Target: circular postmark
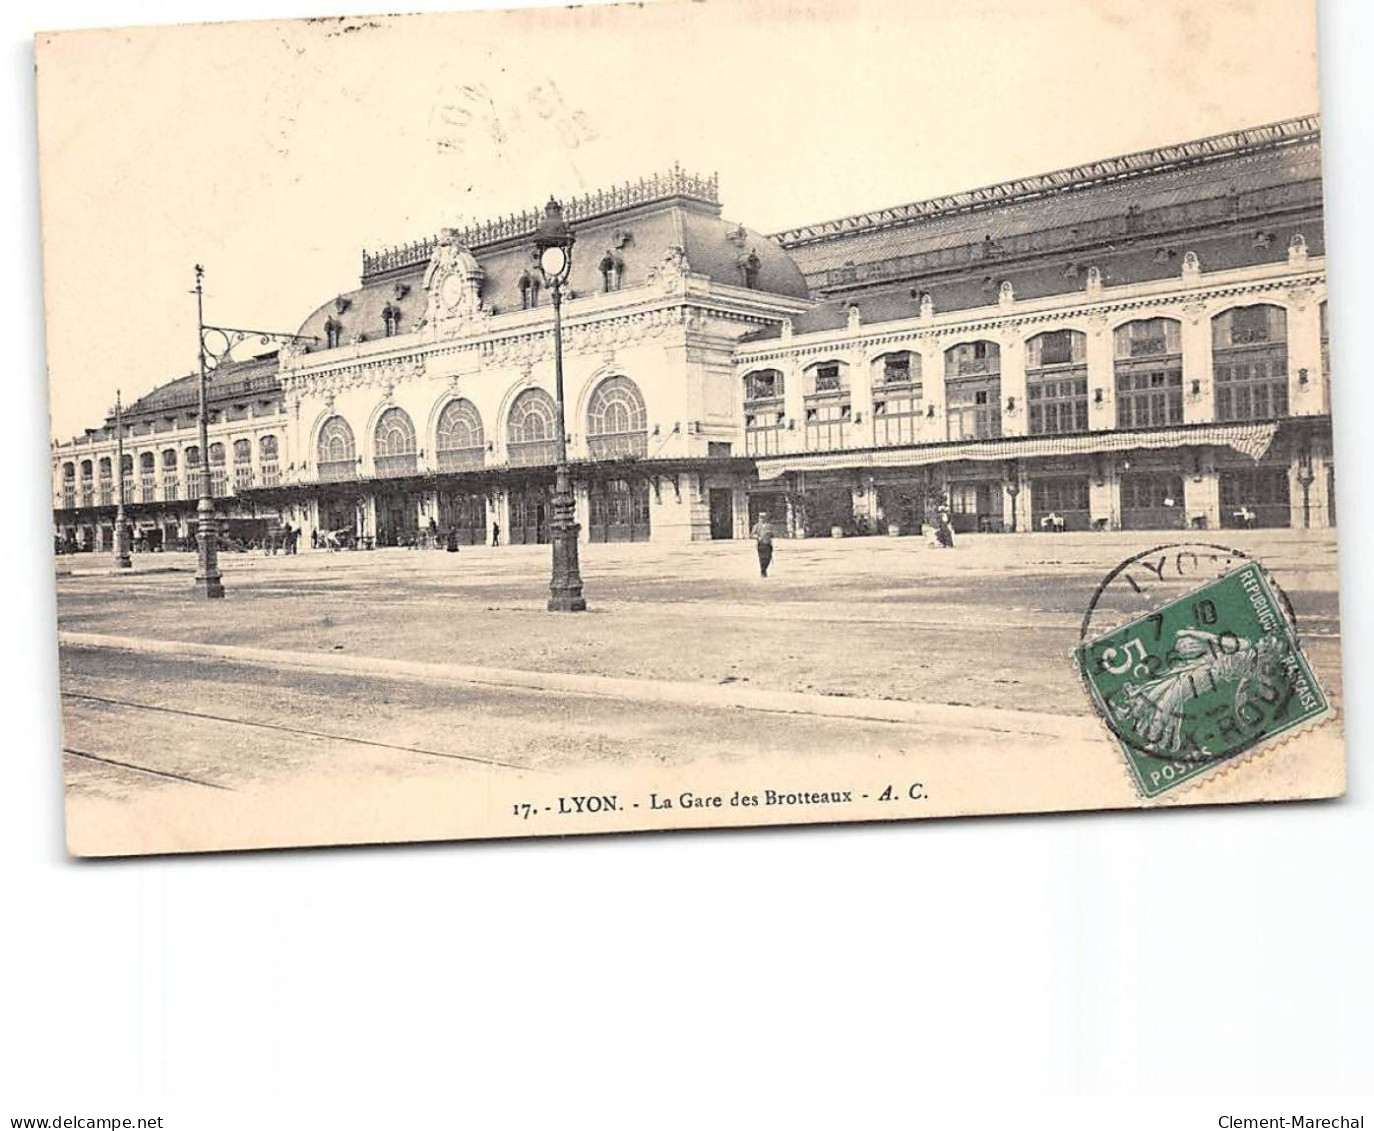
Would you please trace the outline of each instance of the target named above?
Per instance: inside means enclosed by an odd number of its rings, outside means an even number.
[[[1080,676],[1099,715],[1122,747],[1140,788],[1148,797],[1329,709],[1299,647],[1292,604],[1274,579],[1247,553],[1221,544],[1189,541],[1163,544],[1132,556],[1110,571],[1096,589],[1083,618],[1076,655]]]

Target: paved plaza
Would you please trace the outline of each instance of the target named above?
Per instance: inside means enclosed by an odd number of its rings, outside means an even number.
[[[191,555],[137,554],[132,573],[117,574],[109,558],[81,555],[58,560],[65,752],[71,805],[104,822],[134,819],[148,807],[245,791],[315,799],[404,783],[436,797],[503,773],[556,773],[583,765],[684,767],[701,758],[727,764],[774,758],[917,759],[1051,757],[1067,745],[1103,742],[1069,657],[1100,581],[1121,560],[1182,535],[1143,534],[967,535],[948,551],[914,538],[785,541],[767,580],[759,578],[751,542],[583,547],[589,613],[563,616],[545,612],[549,547],[473,547],[456,554],[439,551],[306,552],[292,557],[232,553],[221,560],[228,597],[211,603],[194,596]],[[1260,558],[1286,589],[1317,676],[1340,704],[1340,657],[1334,532],[1243,531],[1205,537]],[[309,812],[289,819],[294,843],[311,842]],[[321,815],[319,840],[340,835]]]

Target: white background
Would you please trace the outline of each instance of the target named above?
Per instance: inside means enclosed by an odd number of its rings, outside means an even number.
[[[940,1125],[1060,1122],[1216,1127],[1218,1115],[1366,1113],[1374,1064],[1369,759],[1374,742],[1368,638],[1374,595],[1370,577],[1371,395],[1365,345],[1372,289],[1370,16],[1358,0],[1322,4],[1321,50],[1340,500],[1344,648],[1351,793],[1343,802],[1183,812],[971,820],[844,828],[387,849],[265,853],[164,861],[71,863],[63,851],[37,193],[30,37],[36,28],[368,11],[365,5],[276,0],[172,6],[120,2],[28,4],[5,14],[7,155],[3,313],[7,362],[3,548],[5,736],[0,761],[0,1127],[13,1115],[168,1115],[167,1127],[392,1126],[429,1114],[424,1125],[699,1125],[704,1119],[778,1126],[914,1121],[938,1111]],[[1126,1097],[1182,1098],[1164,1112]]]

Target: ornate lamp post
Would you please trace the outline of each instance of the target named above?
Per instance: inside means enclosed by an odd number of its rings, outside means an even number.
[[[223,598],[224,592],[217,560],[217,535],[212,497],[212,482],[210,469],[208,433],[207,356],[205,337],[206,330],[203,319],[203,267],[197,263],[195,268],[198,326],[199,388],[198,430],[200,451],[197,549],[198,557],[195,583],[200,594],[209,599]]]
[[[121,569],[131,568],[132,564],[126,527],[123,461],[124,456],[121,391],[117,390],[115,410],[116,437],[117,441],[116,472],[118,477],[117,502],[115,521],[115,567]]]
[[[554,350],[556,393],[556,463],[552,526],[552,573],[547,608],[551,611],[583,612],[586,608],[578,558],[579,526],[576,519],[567,458],[563,371],[561,317],[562,292],[570,273],[573,235],[563,217],[561,204],[551,197],[535,234],[534,241],[546,287],[550,291],[554,312]]]
[[[198,501],[198,562],[195,583],[205,598],[223,598],[224,592],[217,561],[217,534],[213,503],[208,436],[208,371],[218,368],[231,354],[232,348],[242,342],[255,339],[263,345],[274,342],[295,344],[314,342],[314,338],[288,333],[206,325],[203,316],[203,267],[197,263],[195,269],[198,325],[199,393],[198,429],[200,450]]]

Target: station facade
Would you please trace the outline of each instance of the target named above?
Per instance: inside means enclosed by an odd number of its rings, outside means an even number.
[[[715,181],[678,170],[569,201],[564,210],[577,238],[563,320],[566,427],[583,539],[685,541],[744,536],[765,510],[782,533],[914,533],[945,503],[959,531],[1326,526],[1334,522],[1319,122],[1307,117],[769,236],[723,218]],[[463,542],[548,540],[555,438],[552,310],[530,251],[538,209],[364,257],[361,285],[326,302],[301,325],[301,345],[222,368],[212,382],[210,462],[219,512],[245,539],[275,523],[378,545],[409,545],[434,530]],[[125,415],[126,509],[139,530],[169,543],[191,536],[197,463],[193,378],[181,378],[131,405]],[[111,422],[52,450],[58,535],[76,546],[109,546],[114,430]]]

